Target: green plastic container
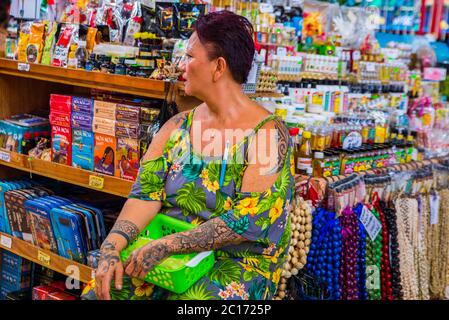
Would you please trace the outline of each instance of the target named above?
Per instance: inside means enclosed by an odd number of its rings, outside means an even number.
[[[184,292],[197,282],[198,280],[212,269],[215,261],[213,251],[208,252],[174,255],[168,258],[148,272],[144,280],[166,289],[175,293],[180,294]],[[162,214],[158,214],[153,220],[141,233],[137,239],[121,252],[121,257],[122,261],[126,261],[133,251],[141,247],[149,242],[171,234],[193,229],[195,226],[186,222]],[[163,265],[169,259],[175,259],[184,260],[180,263],[180,266],[175,268]]]

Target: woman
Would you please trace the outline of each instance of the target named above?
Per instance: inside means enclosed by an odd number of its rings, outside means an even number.
[[[209,13],[199,19],[187,46],[186,58],[182,65],[186,94],[194,96],[205,102],[193,110],[179,114],[167,122],[156,135],[142,161],[137,181],[116,223],[101,248],[101,256],[96,273],[95,291],[98,299],[117,298],[138,298],[153,293],[152,286],[139,287],[127,297],[122,291],[129,288],[129,283],[123,281],[123,274],[143,279],[147,272],[167,257],[176,254],[214,250],[216,259],[215,268],[182,295],[169,294],[168,299],[271,299],[276,291],[291,235],[290,223],[287,212],[293,192],[292,151],[286,128],[280,120],[243,94],[240,85],[246,81],[254,56],[253,30],[249,21],[228,11]],[[166,236],[136,250],[124,264],[119,260],[119,252],[129,244],[158,212],[198,225],[192,230]],[[227,165],[220,165],[228,152]],[[143,283],[133,279],[133,284],[138,285]]]

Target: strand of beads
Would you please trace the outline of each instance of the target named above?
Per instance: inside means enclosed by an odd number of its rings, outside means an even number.
[[[418,242],[416,256],[415,255],[416,268],[418,271],[419,291],[420,293],[419,298],[422,300],[429,300],[430,298],[429,290],[430,274],[429,261],[427,253],[428,243],[427,235],[428,235],[427,228],[428,230],[429,224],[430,212],[429,199],[427,195],[421,195],[418,197],[419,211],[417,224],[418,228]]]
[[[385,202],[381,201],[381,207],[385,215],[386,222],[387,228],[389,232],[390,250],[391,266],[391,277],[392,295],[393,299],[398,300],[403,298],[401,282],[400,265],[399,251],[398,236],[398,229],[396,223],[396,214],[395,210],[391,207],[387,207]]]
[[[328,212],[322,208],[318,208],[313,215],[313,222],[312,241],[307,263],[305,269],[312,275],[327,283],[329,291],[333,299],[340,299],[339,273],[340,267],[342,245],[341,236],[341,229],[339,221],[335,216],[335,212]]]
[[[342,233],[342,244],[343,242],[341,260],[340,277],[341,299],[346,300],[357,300],[359,296],[358,283],[358,275],[357,262],[359,238],[359,234],[357,217],[350,207],[347,207],[340,218]]]
[[[367,243],[366,255],[367,283],[367,289],[369,300],[380,300],[381,296],[380,285],[381,260],[382,242],[382,235],[380,232],[373,241],[368,236]],[[371,211],[376,218],[379,219],[379,215],[377,211],[373,208],[371,208]]]
[[[362,212],[363,208],[363,204],[358,204],[354,210],[357,216],[358,221],[359,239],[358,248],[357,267],[359,275],[358,280],[359,300],[368,300],[368,294],[366,288],[366,232],[364,227],[360,219]]]
[[[305,201],[299,196],[295,198],[295,199],[291,213],[291,220],[292,240],[291,240],[285,264],[284,264],[279,287],[275,299],[278,300],[284,299],[286,295],[287,281],[291,276],[296,276],[300,270],[304,267],[307,262],[307,256],[310,247],[312,234],[312,213],[310,204]]]
[[[390,257],[389,234],[386,221],[385,215],[381,208],[379,201],[376,201],[375,206],[376,210],[379,214],[379,218],[381,223],[382,229],[382,237],[381,260],[381,300],[393,300],[392,283],[391,278]]]
[[[398,234],[399,254],[400,266],[401,282],[403,290],[403,298],[406,300],[419,300],[419,293],[417,277],[417,272],[415,268],[414,259],[415,254],[413,245],[415,236],[415,229],[413,226],[413,221],[418,215],[418,204],[416,199],[410,198],[398,198],[395,203],[397,219]]]

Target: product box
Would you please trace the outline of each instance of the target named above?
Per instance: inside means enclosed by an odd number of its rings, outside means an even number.
[[[32,300],[48,300],[48,295],[56,292],[60,292],[60,290],[52,287],[50,286],[38,286],[33,288],[32,296]]]
[[[69,114],[71,113],[72,105],[72,97],[70,96],[63,95],[51,94],[50,97],[50,109],[51,111]]]
[[[6,270],[2,270],[1,273],[1,282],[3,287],[12,290],[19,290],[27,288],[29,288],[31,284],[31,273],[17,274],[12,273]]]
[[[54,292],[47,295],[47,300],[77,300],[75,296],[72,295],[65,292]]]
[[[93,122],[93,132],[105,135],[114,136],[116,135],[116,121],[114,120],[106,119],[104,118],[94,117]]]
[[[94,117],[107,119],[111,120],[115,120],[116,118],[116,108],[117,104],[115,103],[103,101],[95,100],[94,105]]]
[[[1,266],[2,270],[17,271],[20,273],[30,272],[32,267],[32,262],[12,253],[7,251],[3,251],[1,257]]]
[[[112,136],[105,135],[96,133],[95,135],[94,162],[95,168],[93,169],[97,172],[113,176],[115,175],[115,169],[117,161],[116,156],[116,138]]]
[[[99,260],[101,256],[100,250],[98,248],[97,250],[93,250],[88,252],[87,259],[87,264],[90,268],[97,269]]]
[[[139,123],[140,119],[140,107],[132,106],[131,105],[117,104],[116,109],[116,119],[117,121],[121,121]]]
[[[35,245],[39,246],[41,248],[57,253],[58,251],[56,240],[52,229],[50,217],[50,211],[55,205],[42,199],[37,199],[35,200],[29,200],[24,203],[29,219]]]
[[[138,139],[140,135],[140,130],[141,132],[140,125],[137,123],[125,122],[121,121],[117,121],[116,123],[115,130],[115,136],[125,138]]]
[[[77,112],[73,112],[71,116],[71,121],[72,129],[79,129],[87,131],[92,131],[93,121],[93,116],[88,114]]]
[[[94,104],[94,100],[89,98],[81,97],[73,97],[72,100],[72,112],[79,112],[90,115],[93,115]]]
[[[51,143],[51,157],[52,161],[60,164],[71,165],[72,161],[72,148],[71,144],[72,140],[72,132],[70,128],[57,126],[52,126]]]
[[[160,110],[155,108],[141,107],[140,110],[140,121],[138,122],[145,124],[150,124],[157,120],[158,117],[160,113]]]
[[[51,125],[54,126],[71,127],[71,118],[70,114],[68,114],[57,112],[52,111],[49,116],[50,122]]]
[[[88,131],[82,130],[72,130],[72,166],[74,167],[92,171],[94,170],[94,133]]]
[[[136,179],[139,166],[140,155],[139,150],[139,140],[135,139],[123,138],[117,138],[117,150],[116,154],[117,156],[117,161],[116,176],[125,179],[134,181]]]

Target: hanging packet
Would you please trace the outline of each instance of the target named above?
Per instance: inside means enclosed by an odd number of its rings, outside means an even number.
[[[194,26],[199,17],[204,14],[205,8],[205,4],[181,3],[174,3],[174,16],[176,28],[176,37],[184,39],[188,39],[194,31]]]
[[[157,2],[156,5],[156,18],[157,22],[158,32],[162,36],[168,38],[173,38],[174,20],[174,10],[173,3],[169,3]]]
[[[27,47],[26,53],[27,57],[27,63],[40,63],[42,55],[44,40],[45,29],[46,25],[43,23],[33,23],[31,27],[31,32]]]
[[[58,28],[58,26],[56,22],[49,22],[47,26],[47,31],[45,39],[45,43],[43,51],[42,59],[41,60],[41,64],[45,65],[49,65],[51,64],[52,52],[54,51],[55,43],[55,39]]]
[[[30,38],[32,22],[25,22],[21,24],[20,28],[20,32],[18,46],[18,61],[21,62],[26,62],[27,60],[27,48]]]
[[[134,35],[138,32],[140,32],[143,20],[142,19],[142,12],[140,2],[135,2],[133,8],[130,19],[127,22],[126,26],[126,30],[124,34],[123,44],[129,46],[133,46],[135,41]]]
[[[60,37],[56,45],[55,51],[52,60],[52,66],[63,67],[67,67],[69,50],[72,43],[77,43],[78,37],[78,26],[67,24],[69,25],[64,25],[61,29]]]

